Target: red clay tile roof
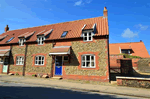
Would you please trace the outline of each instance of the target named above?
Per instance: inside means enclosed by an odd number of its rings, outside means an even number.
[[[55,53],[64,52],[68,52],[70,48],[71,47],[66,47],[68,48],[52,48],[50,52],[51,53]]]
[[[107,18],[99,17],[94,17],[96,18],[91,18],[87,19],[79,20],[67,22],[54,24],[41,26],[28,28],[20,29],[16,30],[12,30],[2,34],[0,36],[9,35],[6,38],[1,41],[0,40],[0,44],[6,44],[6,41],[10,39],[12,37],[16,37],[11,41],[8,43],[17,43],[19,41],[18,36],[25,33],[29,32],[30,33],[34,31],[35,31],[35,32],[27,42],[37,41],[35,40],[37,40],[37,36],[36,35],[40,32],[44,30],[49,31],[51,29],[53,29],[52,33],[50,35],[46,40],[61,39],[65,39],[60,37],[64,31],[68,31],[68,32],[65,38],[75,38],[81,37],[82,29],[85,24],[90,24],[94,25],[96,22],[96,30],[97,30],[95,34],[95,36],[109,35],[108,30],[108,22]]]
[[[44,30],[38,33],[37,35],[43,35],[44,33],[44,36],[48,35],[49,33],[53,31],[53,29],[49,29],[51,30]]]
[[[86,24],[86,25],[83,30],[90,29],[92,29],[94,24]]]
[[[125,46],[120,46],[121,49],[132,49],[130,45],[123,45]]]
[[[2,46],[1,45],[0,50],[6,49],[10,49],[10,46]]]
[[[130,48],[131,45],[131,49],[132,49],[134,53],[131,54],[134,56],[139,56],[144,58],[145,57],[150,57],[148,52],[143,42],[133,42],[129,43],[119,43],[109,44],[109,49],[110,55],[120,54],[119,46],[122,50],[122,48]]]
[[[0,36],[0,40],[6,37],[8,35],[2,35],[4,36]]]
[[[28,32],[26,33],[25,33],[21,35],[17,36],[19,37],[23,37],[26,38],[34,34],[34,32],[29,32],[31,33]]]

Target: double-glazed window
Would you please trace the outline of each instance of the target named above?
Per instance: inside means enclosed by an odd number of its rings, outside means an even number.
[[[91,54],[87,54],[89,55],[83,55],[81,56],[82,66],[84,68],[95,68],[95,56]]]
[[[92,41],[93,37],[93,36],[92,32],[84,32],[83,35],[83,41]]]
[[[24,56],[17,56],[16,59],[16,65],[23,65],[24,63]]]
[[[20,39],[19,40],[19,46],[23,46],[25,41],[25,40],[26,39],[22,38]]]
[[[38,35],[37,40],[38,45],[43,45],[45,38],[44,36],[39,36]]]
[[[44,56],[38,55],[40,56],[36,56],[35,59],[35,65],[44,65]]]

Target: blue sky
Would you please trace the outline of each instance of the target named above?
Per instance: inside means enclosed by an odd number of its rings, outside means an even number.
[[[143,41],[150,55],[150,43],[149,45],[150,39],[150,12],[149,14],[150,8],[150,1],[148,0],[0,0],[0,34],[4,32],[4,27],[8,24],[11,30],[25,28],[50,24],[76,20],[89,18],[101,16],[103,15],[103,10],[105,5],[106,6],[108,10],[109,34],[110,32],[110,43],[132,42],[138,42],[141,40]]]

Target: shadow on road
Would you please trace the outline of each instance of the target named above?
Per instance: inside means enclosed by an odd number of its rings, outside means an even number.
[[[58,89],[42,87],[32,87],[24,86],[26,87],[16,86],[11,87],[5,86],[0,86],[0,99],[94,99],[92,98],[97,99],[115,99],[117,98],[113,95],[104,95],[93,93],[84,92],[68,90],[62,89]]]

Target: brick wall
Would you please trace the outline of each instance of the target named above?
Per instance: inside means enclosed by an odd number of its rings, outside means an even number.
[[[24,56],[25,52],[25,46],[23,46],[21,47],[17,45],[13,45],[11,50],[10,61],[9,72],[12,72],[17,73],[21,72],[21,76],[22,75],[23,69],[23,65],[16,65],[16,56]]]
[[[125,79],[117,78],[117,85],[122,86],[136,87],[141,88],[150,88],[150,79],[148,80],[146,80],[142,79],[144,80],[140,79],[126,79],[128,78]]]
[[[57,41],[55,45],[56,46],[72,46],[71,55],[71,59],[70,63],[64,63],[63,66],[63,76],[61,76],[65,79],[76,79],[89,80],[104,81],[108,82],[109,80],[108,60],[108,58],[107,41],[108,40],[104,38],[102,39],[94,39],[94,41],[92,42],[83,42],[82,38],[74,41]],[[48,42],[43,45],[31,44],[30,43],[27,47],[26,63],[25,68],[25,75],[39,74],[39,73],[51,75],[52,72],[54,75],[54,68],[55,64],[56,63],[52,64],[52,56],[49,56],[49,53],[52,48],[52,44],[50,41],[48,44]],[[10,72],[14,73],[18,72],[21,76],[23,71],[23,66],[19,66],[15,65],[15,59],[17,55],[24,55],[25,53],[25,46],[23,47],[13,46],[12,49],[12,54],[10,68]],[[96,68],[92,69],[83,69],[79,66],[81,66],[81,55],[84,54],[95,54],[96,58]],[[35,66],[34,63],[34,59],[36,55],[44,55],[45,57],[45,62],[44,66]]]

